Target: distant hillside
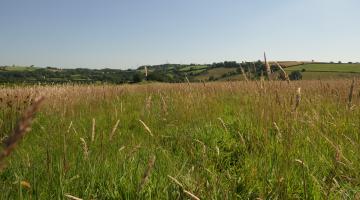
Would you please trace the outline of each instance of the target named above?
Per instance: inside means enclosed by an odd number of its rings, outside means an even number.
[[[264,67],[264,63],[260,61],[254,62],[247,62],[239,63],[232,61],[226,61],[212,64],[168,64],[148,66],[142,66],[137,69],[119,70],[121,69],[88,69],[84,68],[70,69],[64,69],[52,67],[41,68],[33,66],[0,66],[0,83],[19,84],[17,83],[34,84],[41,83],[45,84],[62,83],[109,83],[114,84],[135,83],[147,81],[166,82],[184,82],[189,81],[193,82],[206,81],[225,81],[244,80],[244,72],[247,78],[256,79],[265,74]],[[356,76],[360,76],[360,64],[319,63],[304,62],[292,61],[280,61],[279,63],[289,74],[294,71],[299,71],[303,74],[303,79],[318,79],[341,78],[348,78]],[[274,62],[269,62],[272,71],[276,73],[279,69]],[[145,67],[149,75],[145,78]]]
[[[338,79],[345,78],[360,77],[360,64],[358,63],[307,63],[309,64],[300,65],[286,68],[285,70],[289,73],[293,72],[294,71],[299,71],[302,73],[303,79],[311,80],[326,79]]]
[[[93,69],[86,69],[82,68],[72,69],[63,69],[51,67],[43,68],[34,67],[16,66],[0,66],[0,83],[43,83],[47,84],[54,83],[113,83],[118,84],[125,83],[129,83],[133,82],[134,78],[138,72],[135,70],[101,69],[102,70]]]

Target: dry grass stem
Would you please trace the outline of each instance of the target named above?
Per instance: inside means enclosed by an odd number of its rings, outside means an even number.
[[[186,81],[188,84],[189,86],[190,84],[190,82],[187,76],[185,76]]]
[[[354,91],[355,79],[354,80],[353,78],[352,83],[350,87],[348,98],[348,108],[351,109],[352,105],[353,91]]]
[[[265,68],[267,75],[267,76],[270,81],[271,69],[266,57],[266,53],[264,51],[264,58]]]
[[[32,122],[34,117],[40,106],[40,105],[44,99],[44,97],[39,97],[33,101],[32,105],[29,106],[20,119],[17,124],[13,131],[12,135],[9,136],[3,143],[4,148],[2,152],[0,154],[0,166],[6,157],[10,155],[10,153],[14,150],[16,146],[21,140],[24,136],[24,135],[30,131]]]
[[[247,83],[248,81],[248,79],[244,70],[240,65],[240,69],[244,78]]]
[[[119,124],[120,120],[117,120],[117,121],[112,130],[110,134],[109,139],[112,140],[113,136],[114,136]]]
[[[88,160],[89,156],[89,152],[87,144],[84,138],[80,138],[82,145],[84,157],[85,160]]]
[[[139,119],[140,122],[151,136],[153,136],[153,135],[150,129],[143,121]]]
[[[295,110],[299,107],[301,99],[301,88],[300,87],[297,89],[295,101],[295,106],[294,110]]]
[[[222,120],[223,119],[219,117],[218,119],[221,123],[226,132],[228,132],[225,122]]]
[[[169,178],[175,183],[182,188],[184,188],[184,187],[178,180],[173,177],[169,175],[168,174],[168,178]]]
[[[145,71],[145,77],[149,76],[148,75],[148,70],[147,66],[144,67]]]
[[[91,141],[92,143],[95,139],[95,136],[96,122],[94,117],[92,120],[92,128]]]
[[[145,185],[146,185],[151,174],[151,172],[153,169],[155,163],[156,157],[154,154],[149,160],[148,163],[146,170],[145,170],[139,186],[138,189],[138,191],[141,191]]]
[[[179,186],[180,186],[180,187],[184,193],[188,195],[191,199],[198,200],[200,200],[200,198],[195,195],[187,190],[185,190],[183,184],[181,184],[178,180],[173,177],[169,175],[168,174],[168,178],[169,178],[175,183]]]
[[[280,69],[281,73],[281,75],[282,79],[286,80],[289,84],[290,82],[290,81],[289,77],[286,72],[278,62],[275,62],[279,69]]]
[[[189,196],[191,198],[195,200],[200,200],[200,198],[190,192],[186,190],[183,190],[183,192]]]
[[[71,200],[84,200],[82,199],[69,194],[65,194],[64,196]]]

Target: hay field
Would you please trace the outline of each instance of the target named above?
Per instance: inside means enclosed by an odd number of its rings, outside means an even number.
[[[355,199],[360,197],[360,108],[360,86],[358,81],[344,80],[326,81],[298,81],[289,83],[277,81],[223,82],[179,84],[164,84],[83,86],[76,85],[4,87],[0,89],[0,138],[3,142],[8,140],[25,109],[33,103],[35,98],[41,96],[45,98],[34,118],[31,129],[17,145],[11,154],[1,161],[2,167],[0,174],[0,199],[117,199],[306,199]]]

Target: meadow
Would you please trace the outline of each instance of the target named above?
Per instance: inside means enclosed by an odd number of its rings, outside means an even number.
[[[345,63],[347,64],[331,63],[306,63],[302,65],[293,66],[285,68],[285,70],[289,73],[296,70],[301,71],[303,80],[329,80],[344,79],[348,79],[354,77],[360,77],[360,64],[351,64]]]
[[[0,199],[360,199],[360,108],[360,89],[358,81],[344,80],[314,81],[274,81],[222,82],[177,84],[159,83],[132,85],[82,85],[22,86],[2,87],[0,95],[0,138],[4,144],[17,126],[17,121],[27,108],[33,104],[36,97],[45,97],[29,131],[7,158],[3,160],[0,175]]]
[[[314,64],[310,63],[310,64],[299,65],[297,66],[286,68],[287,71],[303,70],[315,72],[340,72],[355,73],[359,73],[360,71],[360,64],[342,64],[324,63],[320,63]]]

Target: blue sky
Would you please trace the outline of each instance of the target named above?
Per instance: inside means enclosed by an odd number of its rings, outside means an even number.
[[[237,61],[262,59],[262,55],[265,50],[270,60],[283,60],[360,61],[360,1],[356,0],[30,0],[0,0],[0,65],[23,65],[52,66],[68,68],[80,67],[99,68],[105,67],[126,69],[146,64],[179,63],[209,63],[227,60]]]

